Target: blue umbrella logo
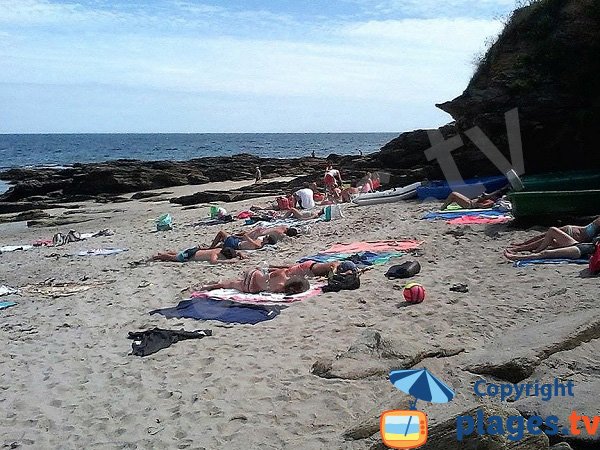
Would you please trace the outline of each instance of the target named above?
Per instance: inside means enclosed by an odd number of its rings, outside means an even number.
[[[446,403],[450,401],[454,398],[455,394],[448,386],[433,375],[426,369],[414,369],[412,370],[399,370],[390,372],[390,381],[395,387],[405,393],[414,397],[415,399],[410,405],[410,410],[415,410],[417,401],[420,400],[435,403]]]

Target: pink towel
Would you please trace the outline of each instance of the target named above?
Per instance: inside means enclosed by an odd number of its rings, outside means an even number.
[[[404,240],[402,241],[384,241],[362,242],[358,242],[343,244],[336,244],[321,253],[356,253],[369,251],[376,253],[394,251],[409,251],[418,248],[424,241],[408,240]]]
[[[457,225],[482,224],[494,224],[505,223],[513,219],[508,216],[495,217],[473,216],[464,216],[447,221],[448,224]]]
[[[307,299],[321,293],[321,288],[324,284],[318,283],[310,287],[312,288],[307,291],[299,294],[291,295],[263,292],[255,294],[244,293],[231,289],[218,289],[210,291],[199,291],[191,293],[191,298],[208,298],[234,301],[239,303],[256,304],[269,304],[290,303]]]

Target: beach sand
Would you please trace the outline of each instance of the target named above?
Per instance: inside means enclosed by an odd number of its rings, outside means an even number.
[[[448,405],[419,404],[435,424],[478,402],[468,387],[475,376],[462,370],[468,357],[513,330],[582,310],[597,315],[598,279],[579,277],[584,266],[569,265],[514,268],[501,254],[508,243],[532,236],[532,231],[511,231],[506,225],[458,227],[420,220],[424,212],[437,209],[440,204],[409,202],[363,207],[344,207],[345,219],[312,225],[310,234],[282,241],[277,252],[259,251],[239,265],[186,264],[157,262],[135,266],[129,264],[166,249],[180,250],[197,243],[208,245],[220,226],[192,227],[188,225],[209,215],[209,206],[185,210],[166,201],[147,200],[115,204],[83,203],[79,213],[93,218],[88,222],[55,228],[3,227],[0,236],[1,245],[25,243],[74,228],[83,233],[111,228],[116,234],[55,247],[40,248],[1,254],[0,283],[20,288],[49,279],[94,286],[73,296],[53,298],[33,293],[1,298],[16,301],[19,305],[0,311],[2,352],[0,444],[9,448],[62,449],[144,448],[237,449],[367,449],[379,439],[346,440],[342,433],[371,412],[381,412],[406,398],[387,381],[385,374],[359,379],[322,378],[310,372],[315,361],[334,359],[373,331],[398,343],[400,350],[410,353],[413,349],[457,351],[456,356],[427,358],[422,362],[457,391],[457,398]],[[421,255],[403,257],[364,273],[360,290],[323,294],[288,306],[276,319],[255,325],[227,325],[219,322],[170,319],[147,313],[156,308],[174,306],[200,284],[238,275],[242,269],[268,262],[273,264],[291,262],[340,242],[412,238],[424,241]],[[213,329],[213,337],[180,342],[145,358],[132,355],[127,333],[155,327],[192,330]],[[419,260],[423,271],[413,279],[424,285],[428,296],[422,304],[405,307],[400,281],[387,280],[383,275],[389,266],[411,259]],[[130,251],[106,257],[62,257],[84,249],[125,246]],[[166,211],[173,215],[175,227],[171,232],[154,232],[154,219]],[[223,206],[233,212],[267,201],[258,199]],[[455,282],[469,285],[468,294],[448,291]],[[237,186],[241,183],[211,184],[211,190]],[[163,190],[180,193],[198,190],[189,187]],[[228,231],[241,229],[240,221],[224,226]],[[354,368],[359,373],[364,367],[359,357]]]

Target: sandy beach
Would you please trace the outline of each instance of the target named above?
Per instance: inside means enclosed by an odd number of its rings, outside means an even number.
[[[386,380],[385,367],[418,354],[418,367],[428,367],[454,388],[458,396],[449,405],[422,405],[433,425],[488,400],[474,396],[471,383],[478,376],[464,370],[473,356],[518,330],[577,314],[597,317],[598,279],[579,277],[584,266],[568,265],[515,268],[501,254],[508,243],[531,237],[533,230],[512,230],[506,225],[472,225],[464,227],[420,220],[424,213],[440,205],[412,201],[373,206],[343,208],[344,219],[310,225],[310,233],[282,241],[277,252],[258,251],[239,264],[212,266],[201,262],[129,264],[166,249],[180,250],[197,243],[208,245],[221,226],[189,226],[210,214],[208,205],[188,210],[156,198],[115,204],[82,203],[76,215],[90,216],[87,222],[54,228],[1,227],[1,245],[23,244],[74,228],[82,233],[111,228],[115,234],[55,247],[38,248],[1,254],[0,283],[19,289],[48,280],[91,287],[70,296],[55,297],[29,291],[1,298],[18,304],[1,312],[0,336],[4,342],[0,401],[3,417],[0,427],[3,448],[60,449],[148,448],[231,449],[367,449],[379,442],[379,434],[363,439],[348,439],[344,432],[369,417],[401,404],[408,398]],[[393,260],[364,273],[360,290],[323,294],[290,305],[273,320],[253,325],[163,318],[148,311],[175,305],[200,284],[238,275],[243,269],[266,263],[276,264],[292,262],[339,242],[414,239],[425,241],[418,254]],[[211,329],[213,336],[180,342],[147,357],[132,356],[127,333],[155,327],[192,330]],[[412,259],[420,262],[423,271],[413,279],[424,285],[428,296],[422,304],[406,307],[402,295],[402,282],[384,278],[388,266]],[[376,334],[395,346],[394,359],[371,347],[369,355],[346,353],[351,346],[366,342]],[[129,248],[126,252],[108,256],[66,256],[82,250],[106,247]],[[154,233],[154,219],[166,211],[174,217],[174,230]],[[335,378],[326,378],[310,372],[315,361],[333,361]],[[267,202],[267,198],[223,205],[232,213]],[[578,384],[590,382],[590,372],[573,369],[572,379]],[[593,344],[582,343],[576,351],[591,359]],[[450,292],[450,287],[457,283],[468,284],[468,293]],[[231,188],[245,183],[211,184],[212,189]],[[222,228],[240,231],[243,221],[237,221]],[[371,364],[382,374],[363,373]],[[178,194],[199,188],[167,189]],[[51,210],[52,215],[64,214],[65,210]]]

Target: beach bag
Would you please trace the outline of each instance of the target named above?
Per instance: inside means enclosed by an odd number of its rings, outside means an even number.
[[[168,213],[160,216],[156,221],[156,227],[157,231],[164,231],[171,230],[172,228],[172,217]]]
[[[589,263],[589,271],[593,274],[595,274],[600,273],[600,244],[596,244],[596,247],[594,252],[590,258]]]
[[[421,269],[421,267],[419,263],[415,261],[408,261],[404,263],[399,265],[394,265],[389,268],[385,275],[388,278],[409,278],[419,273]]]
[[[322,288],[322,292],[338,292],[341,290],[354,290],[360,288],[360,274],[356,271],[350,273],[340,274],[330,272],[328,276],[328,284]]]
[[[336,220],[344,217],[341,210],[341,206],[338,204],[331,204],[333,205],[329,205],[324,208],[324,216],[326,221]]]

